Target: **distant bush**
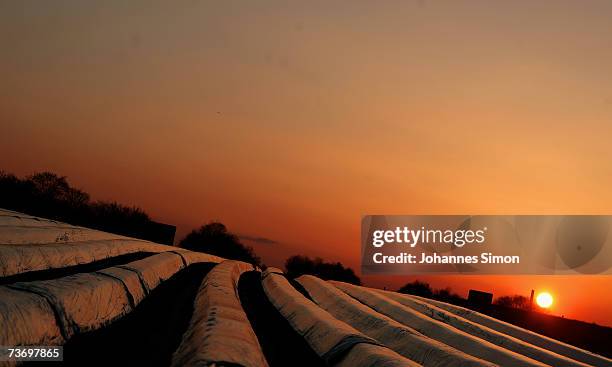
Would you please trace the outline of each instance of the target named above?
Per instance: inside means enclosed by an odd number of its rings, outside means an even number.
[[[255,265],[260,266],[261,260],[255,253],[252,247],[243,245],[237,236],[227,231],[226,226],[218,222],[211,222],[191,232],[179,243],[179,247],[191,250],[219,256],[224,258],[243,261]]]
[[[66,177],[49,172],[43,172],[34,174],[21,179],[12,174],[0,171],[0,208],[3,208],[37,216],[132,237],[154,240],[149,235],[152,222],[149,216],[140,208],[121,205],[115,202],[91,201],[89,194],[81,190],[70,186]]]
[[[528,298],[524,296],[520,295],[513,295],[511,296],[503,296],[496,299],[495,304],[501,306],[520,309],[524,309],[526,310],[530,309],[530,302]]]
[[[428,298],[432,298],[434,291],[428,283],[417,280],[413,281],[415,282],[408,283],[402,287],[397,291],[400,293],[410,294],[420,296]]]
[[[90,214],[88,206],[90,198],[88,194],[69,185],[65,177],[61,177],[49,172],[36,173],[22,180],[11,174],[0,172],[0,207],[43,217],[67,222],[85,219]]]
[[[466,299],[451,291],[453,290],[450,287],[434,290],[432,298],[449,303],[455,304],[459,304],[463,303]]]
[[[296,255],[288,258],[285,263],[286,273],[289,278],[295,278],[305,274],[313,275],[325,280],[334,280],[341,281],[358,285],[361,285],[361,281],[351,268],[346,268],[340,263],[331,263],[325,262],[320,258],[311,259],[306,256]]]
[[[429,298],[436,299],[445,302],[459,305],[463,305],[465,303],[465,299],[452,291],[453,290],[449,287],[438,289],[433,289],[428,283],[418,280],[413,281],[415,282],[407,283],[397,291],[400,293],[409,294]]]

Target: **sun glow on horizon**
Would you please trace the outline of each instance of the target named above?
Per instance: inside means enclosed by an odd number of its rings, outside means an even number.
[[[549,308],[553,303],[553,298],[551,294],[547,292],[542,292],[537,295],[536,300],[537,305],[542,308]]]

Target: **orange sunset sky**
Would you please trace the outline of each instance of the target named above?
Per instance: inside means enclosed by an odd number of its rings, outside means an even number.
[[[157,220],[178,225],[178,238],[197,226],[216,218],[243,236],[270,241],[247,240],[269,265],[280,266],[292,254],[319,256],[359,269],[361,215],[366,214],[611,214],[612,199],[612,1],[220,1],[87,1],[0,1],[0,168],[21,176],[46,169],[56,172],[97,198],[141,206]],[[493,276],[419,276],[436,287],[449,286],[464,296],[471,287],[496,294],[528,294],[531,289],[550,291],[555,298],[551,313],[612,326],[612,277]],[[395,288],[416,277],[363,277],[367,285]]]

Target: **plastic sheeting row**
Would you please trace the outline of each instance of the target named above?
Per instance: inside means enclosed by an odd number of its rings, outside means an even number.
[[[438,301],[416,296],[402,295],[397,295],[406,298],[420,301],[425,304],[429,304],[443,310],[445,310],[462,318],[490,328],[518,339],[564,356],[595,366],[605,367],[612,366],[612,360],[596,354],[556,340],[519,327],[466,308]],[[376,290],[384,294],[394,294],[392,292]]]
[[[400,303],[434,319],[445,323],[453,327],[490,342],[494,344],[553,366],[566,367],[583,367],[588,365],[524,341],[502,333],[492,328],[471,321],[437,307],[428,303],[393,292],[383,293],[388,297]]]
[[[377,341],[363,334],[351,326],[339,320],[306,298],[293,287],[284,276],[275,269],[265,271],[262,282],[264,290],[268,298],[274,306],[290,324],[297,333],[301,335],[315,352],[330,366],[372,367],[419,366],[415,362],[403,357],[392,350],[382,345]]]
[[[0,277],[6,277],[27,272],[62,268],[72,266],[86,264],[127,254],[141,252],[158,253],[172,251],[183,252],[185,257],[189,257],[194,261],[198,261],[199,254],[178,249],[173,247],[76,226],[0,209]],[[222,261],[224,259],[218,258],[214,262]]]
[[[501,366],[535,366],[539,365],[562,366],[612,366],[612,361],[606,358],[571,346],[572,357],[558,353],[544,346],[554,344],[567,345],[554,340],[500,321],[470,310],[428,299],[362,287],[340,282],[330,281],[333,285],[364,305],[430,338],[451,346],[460,351]],[[310,279],[300,280],[309,291],[320,292]],[[546,343],[535,344],[521,337],[528,334],[531,340],[543,339]],[[458,314],[471,316],[471,321]],[[504,332],[511,328],[513,336]],[[502,324],[507,328],[496,328]],[[479,323],[486,318],[487,323]],[[453,308],[457,313],[450,312]]]
[[[498,346],[452,327],[444,323],[430,318],[391,299],[365,288],[339,282],[331,282],[337,287],[349,295],[375,310],[397,321],[414,329],[428,337],[439,341],[465,353],[501,366],[545,366],[545,364]]]
[[[180,344],[172,359],[172,366],[193,366],[230,365],[249,367],[268,367],[267,363],[255,334],[240,302],[237,289],[240,276],[245,272],[254,270],[252,266],[246,263],[237,261],[224,261],[212,269],[205,277],[200,287],[194,303],[194,311],[188,328],[184,335]]]
[[[312,276],[302,276],[296,280],[307,290],[310,297],[321,307],[338,319],[347,323],[367,335],[377,340],[402,355],[427,367],[471,367],[496,366],[493,364],[473,357],[434,339],[428,338],[417,331],[390,318],[357,301],[329,283]]]
[[[75,334],[97,329],[128,313],[151,291],[190,263],[195,261],[218,262],[218,257],[198,254],[197,259],[178,253],[167,252],[154,255],[134,262],[89,273],[81,273],[51,280],[13,283],[0,288],[0,345],[58,345],[63,343]]]

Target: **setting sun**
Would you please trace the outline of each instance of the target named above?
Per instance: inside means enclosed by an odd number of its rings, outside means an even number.
[[[547,292],[543,292],[537,295],[536,301],[539,307],[544,308],[549,308],[553,303],[553,298],[551,294]]]

